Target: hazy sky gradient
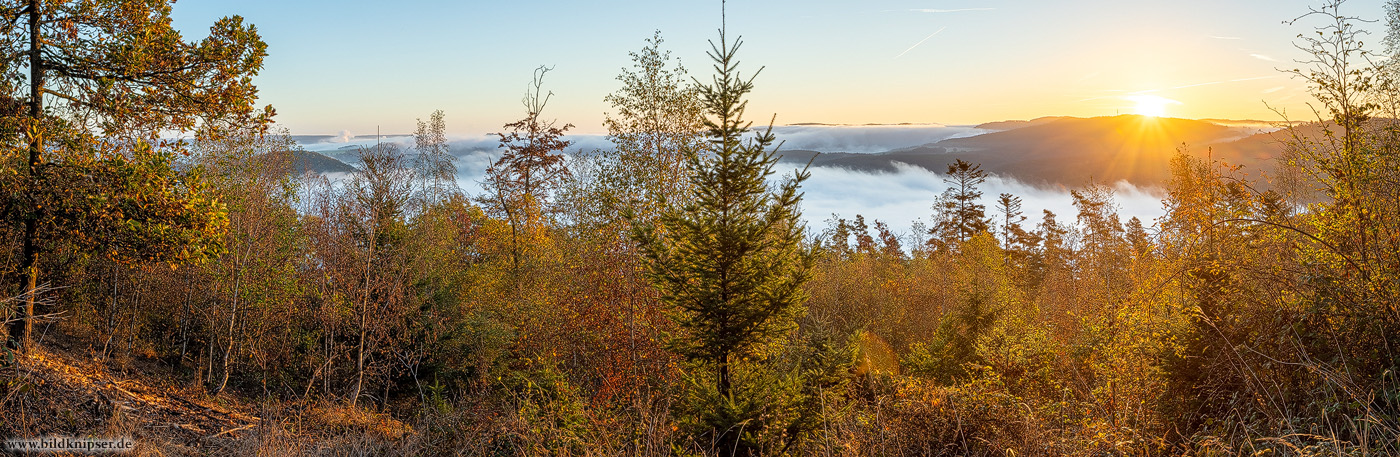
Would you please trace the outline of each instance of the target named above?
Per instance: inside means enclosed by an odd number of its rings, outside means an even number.
[[[750,73],[764,66],[750,103],[749,118],[764,121],[775,112],[778,122],[963,124],[1054,115],[1094,116],[1133,112],[1131,96],[1149,94],[1180,102],[1166,106],[1168,116],[1193,118],[1278,119],[1263,102],[1286,107],[1300,117],[1307,97],[1300,82],[1279,71],[1303,56],[1291,43],[1308,26],[1284,24],[1317,2],[1302,0],[1183,0],[1148,2],[1113,0],[1024,0],[844,1],[732,0],[728,8],[730,33],[743,35],[742,69]],[[278,108],[278,121],[296,133],[406,132],[435,109],[445,110],[451,134],[483,134],[524,116],[519,100],[535,66],[554,65],[545,86],[555,93],[546,115],[577,125],[579,133],[603,132],[604,96],[619,87],[615,77],[654,30],[661,29],[668,48],[697,76],[708,81],[710,66],[704,54],[720,23],[719,1],[478,1],[182,0],[174,6],[176,25],[191,38],[202,37],[216,18],[238,13],[257,26],[270,47],[265,69],[258,79],[262,101]],[[1344,12],[1367,18],[1382,19],[1382,0],[1351,0]],[[1366,42],[1380,43],[1380,23]]]

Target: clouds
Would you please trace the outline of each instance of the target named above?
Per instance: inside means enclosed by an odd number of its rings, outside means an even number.
[[[803,185],[802,219],[813,234],[820,233],[832,217],[851,219],[860,214],[870,221],[879,220],[887,223],[894,232],[904,237],[913,237],[912,228],[916,221],[928,222],[935,198],[947,188],[942,175],[923,168],[896,162],[896,171],[892,173],[859,172],[838,168],[817,167],[810,169],[811,176]],[[1014,179],[991,176],[982,187],[983,197],[980,202],[987,207],[987,215],[992,216],[995,199],[1002,193],[1009,193],[1022,198],[1027,230],[1040,220],[1043,209],[1056,213],[1061,223],[1073,222],[1077,213],[1070,195],[1070,188],[1032,186]],[[1164,213],[1161,202],[1164,192],[1155,188],[1139,188],[1123,181],[1110,186],[1114,193],[1120,217],[1125,222],[1131,217],[1137,217],[1149,226]],[[492,152],[480,151],[459,159],[458,185],[469,195],[480,195],[483,190],[480,184],[486,166],[500,154]],[[792,175],[796,169],[793,163],[779,164],[772,182],[776,183]],[[472,166],[462,166],[465,161],[473,162]]]
[[[353,150],[363,146],[372,146],[379,143],[396,144],[406,149],[411,149],[416,142],[412,135],[382,135],[377,138],[373,135],[351,136],[348,131],[343,131],[340,135],[322,138],[316,141],[302,141],[300,146],[310,151],[323,152],[343,150]],[[449,135],[447,139],[450,148],[453,152],[489,149],[493,150],[499,147],[499,138],[495,135]],[[611,148],[612,144],[602,135],[566,135],[565,139],[574,143],[567,150],[587,149],[585,150]]]
[[[773,127],[773,132],[784,150],[810,150],[824,152],[876,153],[938,142],[947,139],[978,135],[991,131],[968,126],[954,126],[938,124],[864,125],[836,125],[810,124],[806,125],[778,125]],[[453,136],[448,139],[454,155],[460,155],[458,151],[495,150],[500,143],[495,135],[474,136]],[[611,149],[615,146],[603,134],[571,134],[563,137],[573,143],[565,152],[601,150]],[[765,129],[767,125],[755,125],[753,131]],[[412,138],[407,138],[407,145],[412,146]]]
[[[381,136],[377,138],[373,135],[366,135],[357,137],[350,134],[349,130],[343,130],[339,135],[326,137],[317,142],[301,142],[300,144],[305,150],[326,153],[333,153],[339,151],[353,151],[361,147],[373,146],[377,144],[396,144],[406,147],[411,147],[414,139],[410,136]]]
[[[948,187],[942,180],[944,176],[922,168],[904,164],[897,164],[895,173],[868,173],[835,168],[814,168],[810,179],[804,183],[803,217],[812,231],[818,234],[833,215],[849,220],[859,213],[867,219],[884,221],[897,233],[909,235],[915,220],[928,221],[932,213],[933,200]],[[1069,188],[1032,186],[1013,179],[991,176],[982,187],[983,197],[981,201],[990,216],[993,211],[994,201],[1000,193],[1009,193],[1021,198],[1029,229],[1041,218],[1043,209],[1054,212],[1061,223],[1074,221],[1076,214]],[[1149,226],[1164,213],[1162,206],[1163,191],[1155,188],[1139,188],[1123,181],[1109,186],[1114,192],[1120,218],[1124,221],[1136,216]]]
[[[780,151],[806,150],[822,152],[879,153],[934,143],[947,139],[973,136],[992,131],[968,126],[951,126],[939,124],[914,124],[910,125],[789,125],[772,127],[777,140],[782,143]],[[459,182],[465,188],[475,186],[475,181],[482,177],[487,167],[501,156],[498,137],[494,135],[453,135],[448,137],[449,150],[455,159],[454,164],[459,172]],[[406,135],[388,136],[377,139],[372,136],[354,138],[346,133],[329,142],[326,138],[309,136],[300,143],[304,149],[324,154],[353,166],[359,166],[357,150],[362,147],[372,147],[377,143],[396,144],[407,154],[413,154],[414,138]],[[565,139],[574,143],[564,152],[604,150],[614,147],[605,135],[587,134],[583,135],[566,135]]]
[[[915,221],[928,221],[934,200],[947,187],[941,175],[921,167],[895,162],[895,172],[861,172],[839,168],[817,167],[810,169],[812,177],[804,183],[803,219],[813,233],[819,233],[833,216],[850,219],[859,214],[870,220],[884,221],[898,234],[909,236]],[[934,125],[890,126],[821,126],[780,126],[773,128],[778,137],[788,142],[784,149],[808,149],[824,151],[876,152],[929,143],[948,138],[974,135],[985,131],[971,127]],[[1022,198],[1028,227],[1038,221],[1045,209],[1055,212],[1062,222],[1073,221],[1076,212],[1067,187],[1033,186],[1011,178],[991,176],[982,187],[983,203],[991,214],[994,201],[1000,193],[1009,193]],[[458,171],[457,184],[468,196],[481,196],[485,170],[502,154],[494,135],[450,137],[449,145]],[[1136,187],[1121,181],[1113,186],[1123,221],[1135,215],[1149,225],[1162,214],[1161,189]],[[307,145],[308,149],[317,149],[345,161],[353,161],[355,148],[374,145],[373,140],[358,139],[348,143],[319,143]],[[600,135],[570,135],[576,144],[569,152],[606,146],[606,138]],[[778,166],[774,182],[792,174],[798,165],[784,162]],[[394,137],[385,140],[405,147],[412,146],[412,137]],[[332,182],[343,182],[344,176],[335,176]]]

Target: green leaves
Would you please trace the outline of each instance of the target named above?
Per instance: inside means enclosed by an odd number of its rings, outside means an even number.
[[[711,54],[719,74],[699,91],[707,114],[709,150],[688,157],[689,186],[684,207],[671,207],[658,219],[661,230],[644,225],[634,228],[634,238],[641,244],[650,281],[656,286],[684,335],[671,340],[671,348],[702,371],[714,370],[714,385],[694,388],[687,407],[698,414],[698,429],[692,431],[698,439],[713,439],[718,448],[743,453],[772,448],[796,416],[798,381],[772,369],[766,361],[796,326],[795,321],[803,312],[807,294],[802,286],[808,278],[814,254],[803,243],[804,227],[799,218],[800,185],[808,176],[806,170],[799,171],[772,190],[766,182],[777,162],[770,128],[744,141],[750,124],[742,118],[746,94],[753,88],[752,81],[739,79],[735,54],[740,44],[730,47],[722,33]],[[785,379],[753,378],[761,374]]]

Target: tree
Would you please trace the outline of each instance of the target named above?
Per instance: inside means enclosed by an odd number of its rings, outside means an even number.
[[[997,202],[997,209],[1002,215],[1002,223],[1000,228],[1002,239],[1002,247],[1009,250],[1016,231],[1021,230],[1020,223],[1025,221],[1026,219],[1021,210],[1022,206],[1022,199],[1006,192],[999,195]]]
[[[361,149],[362,170],[347,186],[347,197],[351,199],[351,230],[365,247],[363,288],[357,296],[358,332],[356,355],[356,380],[350,396],[351,406],[355,405],[363,387],[368,355],[376,350],[374,340],[385,338],[389,332],[383,327],[397,315],[405,302],[403,252],[404,240],[407,236],[404,215],[411,192],[412,170],[407,167],[399,150],[391,145],[377,147]]]
[[[1287,202],[1272,190],[1262,192],[1240,176],[1239,169],[1214,159],[1177,158],[1168,192],[1168,212],[1158,236],[1162,259],[1180,263],[1187,305],[1194,308],[1189,325],[1176,336],[1190,356],[1168,361],[1169,372],[1183,392],[1178,399],[1188,411],[1203,411],[1203,417],[1226,411],[1259,418],[1243,426],[1286,437],[1296,431],[1275,418],[1333,429],[1338,452],[1368,448],[1395,437],[1371,438],[1371,428],[1354,424],[1384,422],[1380,397],[1398,362],[1393,335],[1400,333],[1399,282],[1395,273],[1400,262],[1400,206],[1397,199],[1400,141],[1394,118],[1400,103],[1395,77],[1397,2],[1385,2],[1391,28],[1386,40],[1392,60],[1379,67],[1377,56],[1363,44],[1365,20],[1343,14],[1343,0],[1326,0],[1294,21],[1317,20],[1316,25],[1294,44],[1308,55],[1292,73],[1304,80],[1317,103],[1312,106],[1315,122],[1290,124],[1285,133],[1282,173],[1290,178]]]
[[[504,215],[510,225],[512,245],[511,250],[513,271],[520,271],[522,237],[537,227],[548,194],[559,186],[570,173],[560,152],[573,143],[562,138],[572,124],[557,127],[555,121],[546,121],[541,118],[552,92],[541,95],[544,77],[551,68],[543,66],[536,69],[522,101],[527,110],[526,118],[503,126],[509,131],[498,133],[500,147],[505,149],[504,155],[487,169],[485,185],[489,194],[483,202],[499,214]]]
[[[385,369],[386,361],[373,359],[385,347],[393,347],[395,337],[401,337],[399,325],[408,310],[412,252],[406,215],[410,208],[414,172],[396,145],[385,144],[359,149],[362,169],[340,189],[329,189],[315,207],[315,218],[308,220],[308,231],[315,247],[314,262],[321,266],[327,291],[323,292],[340,326],[348,327],[346,333],[355,335],[352,355],[354,375],[349,394],[350,405],[355,407],[368,378]]]
[[[1131,217],[1127,223],[1125,229],[1127,242],[1135,259],[1141,260],[1145,258],[1149,258],[1152,250],[1152,241],[1146,229],[1139,218],[1135,217]]]
[[[241,348],[247,340],[248,352],[256,352],[257,339],[243,339],[238,329],[259,311],[287,305],[296,293],[295,272],[300,255],[300,229],[293,201],[298,181],[290,174],[295,145],[285,133],[274,135],[240,129],[200,141],[195,145],[196,159],[209,173],[205,181],[212,187],[212,193],[228,207],[229,226],[222,243],[224,252],[199,268],[190,268],[203,274],[200,280],[208,288],[200,293],[213,301],[203,309],[209,316],[210,341],[223,340],[219,379],[214,380],[211,373],[210,390],[215,396],[227,386]],[[182,331],[187,325],[189,309],[181,309]]]
[[[710,84],[701,88],[702,101],[711,118],[706,120],[710,142],[710,153],[689,158],[692,203],[661,216],[658,230],[656,226],[637,226],[633,234],[646,258],[649,277],[661,293],[662,300],[674,309],[676,322],[686,334],[672,341],[673,349],[696,366],[714,370],[714,388],[721,403],[713,407],[734,412],[736,389],[732,369],[744,359],[759,356],[763,348],[794,329],[796,317],[803,313],[806,294],[802,286],[808,278],[813,256],[803,242],[804,226],[799,218],[800,184],[810,175],[803,169],[770,190],[766,181],[777,162],[770,128],[746,140],[751,124],[742,118],[746,105],[744,98],[753,88],[753,78],[743,79],[737,69],[736,53],[742,41],[730,45],[721,27],[719,43],[709,52],[718,72]],[[737,428],[715,430],[724,452],[735,452],[742,432]],[[736,417],[716,413],[727,420]],[[744,405],[757,399],[745,398]]]
[[[572,177],[557,198],[569,222],[568,255],[584,259],[584,268],[574,270],[573,276],[607,282],[590,288],[606,287],[607,292],[590,294],[591,308],[604,312],[580,315],[580,319],[597,319],[591,326],[602,338],[620,338],[628,353],[625,381],[639,388],[623,388],[633,398],[639,420],[648,414],[640,409],[652,402],[652,388],[665,391],[656,381],[665,382],[672,356],[664,350],[662,334],[669,327],[664,308],[646,277],[636,245],[631,236],[633,226],[654,224],[667,207],[685,205],[691,184],[685,171],[690,158],[706,148],[704,114],[696,84],[687,76],[685,68],[664,49],[660,31],[656,31],[640,50],[629,53],[632,62],[615,78],[621,86],[603,99],[610,107],[604,122],[611,148],[578,152],[569,163]],[[617,332],[605,323],[612,318],[627,328]]]
[[[1098,183],[1091,183],[1084,188],[1070,191],[1074,206],[1078,209],[1077,221],[1080,228],[1080,255],[1087,264],[1082,267],[1103,268],[1123,268],[1125,252],[1124,229],[1119,219],[1113,192],[1110,188]],[[1104,271],[1105,281],[1120,276],[1117,271],[1112,272]]]
[[[1070,266],[1072,253],[1070,244],[1071,228],[1056,221],[1056,213],[1049,210],[1042,210],[1042,220],[1037,225],[1033,237],[1039,241],[1039,249],[1032,258],[1028,269],[1031,270],[1032,284],[1038,284],[1054,273],[1066,273]]]
[[[672,65],[669,51],[661,51],[663,40],[658,30],[640,52],[631,53],[634,64],[632,69],[625,69],[618,79],[624,87],[604,98],[616,112],[607,114],[605,121],[609,139],[616,147],[610,152],[606,152],[600,165],[599,178],[616,188],[621,209],[631,210],[634,218],[644,222],[653,221],[662,210],[656,205],[685,195],[689,183],[685,178],[685,169],[690,157],[704,149],[704,112],[697,89],[687,82],[685,68],[678,62]]]
[[[904,254],[899,236],[894,233],[885,222],[877,220],[874,225],[881,244],[881,253],[892,258],[899,259],[903,258]]]
[[[875,252],[875,240],[869,233],[869,226],[865,221],[863,215],[857,214],[851,224],[851,230],[855,237],[856,241],[856,252],[868,254]]]
[[[17,169],[2,212],[7,222],[22,226],[21,276],[27,295],[19,338],[24,347],[29,345],[41,254],[54,248],[55,243],[77,241],[120,248],[128,257],[176,262],[197,259],[218,248],[211,240],[219,238],[222,224],[217,203],[202,199],[196,174],[183,172],[172,166],[174,145],[153,145],[161,132],[185,132],[212,125],[261,125],[273,114],[270,108],[255,116],[253,106],[257,91],[250,78],[261,69],[265,48],[255,29],[236,16],[217,20],[206,39],[187,43],[170,24],[171,1],[155,0],[143,2],[31,0],[4,4],[3,55],[4,123],[20,133],[6,138],[5,155],[28,155],[24,159],[4,161]],[[86,225],[89,233],[111,232],[126,235],[125,239],[77,239],[67,229]],[[168,203],[152,211],[146,195]],[[118,182],[99,182],[94,176],[113,178]],[[112,201],[131,203],[123,208]]]
[[[1022,211],[1022,199],[1008,193],[1001,193],[996,203],[996,209],[1002,215],[999,230],[1001,234],[1001,245],[1004,250],[1004,263],[1010,266],[1014,260],[1019,265],[1023,263],[1030,247],[1026,245],[1031,242],[1030,235],[1021,225],[1027,218]]]
[[[419,178],[421,199],[424,204],[442,199],[458,191],[456,180],[457,170],[446,139],[445,113],[438,109],[432,113],[428,122],[418,119],[415,134],[415,150],[418,154],[413,163],[413,167]]]
[[[943,179],[950,187],[944,191],[934,209],[939,213],[936,218],[938,222],[932,229],[933,238],[946,243],[955,239],[958,243],[964,243],[973,236],[989,230],[989,224],[985,214],[985,206],[979,203],[982,193],[978,188],[987,179],[987,174],[980,166],[957,159],[955,163],[948,165],[948,176]]]

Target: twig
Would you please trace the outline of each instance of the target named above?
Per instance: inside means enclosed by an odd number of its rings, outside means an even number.
[[[208,436],[206,439],[211,439],[222,435],[244,430],[258,426],[259,424],[253,423],[255,424],[249,424],[244,426],[231,429]]]

